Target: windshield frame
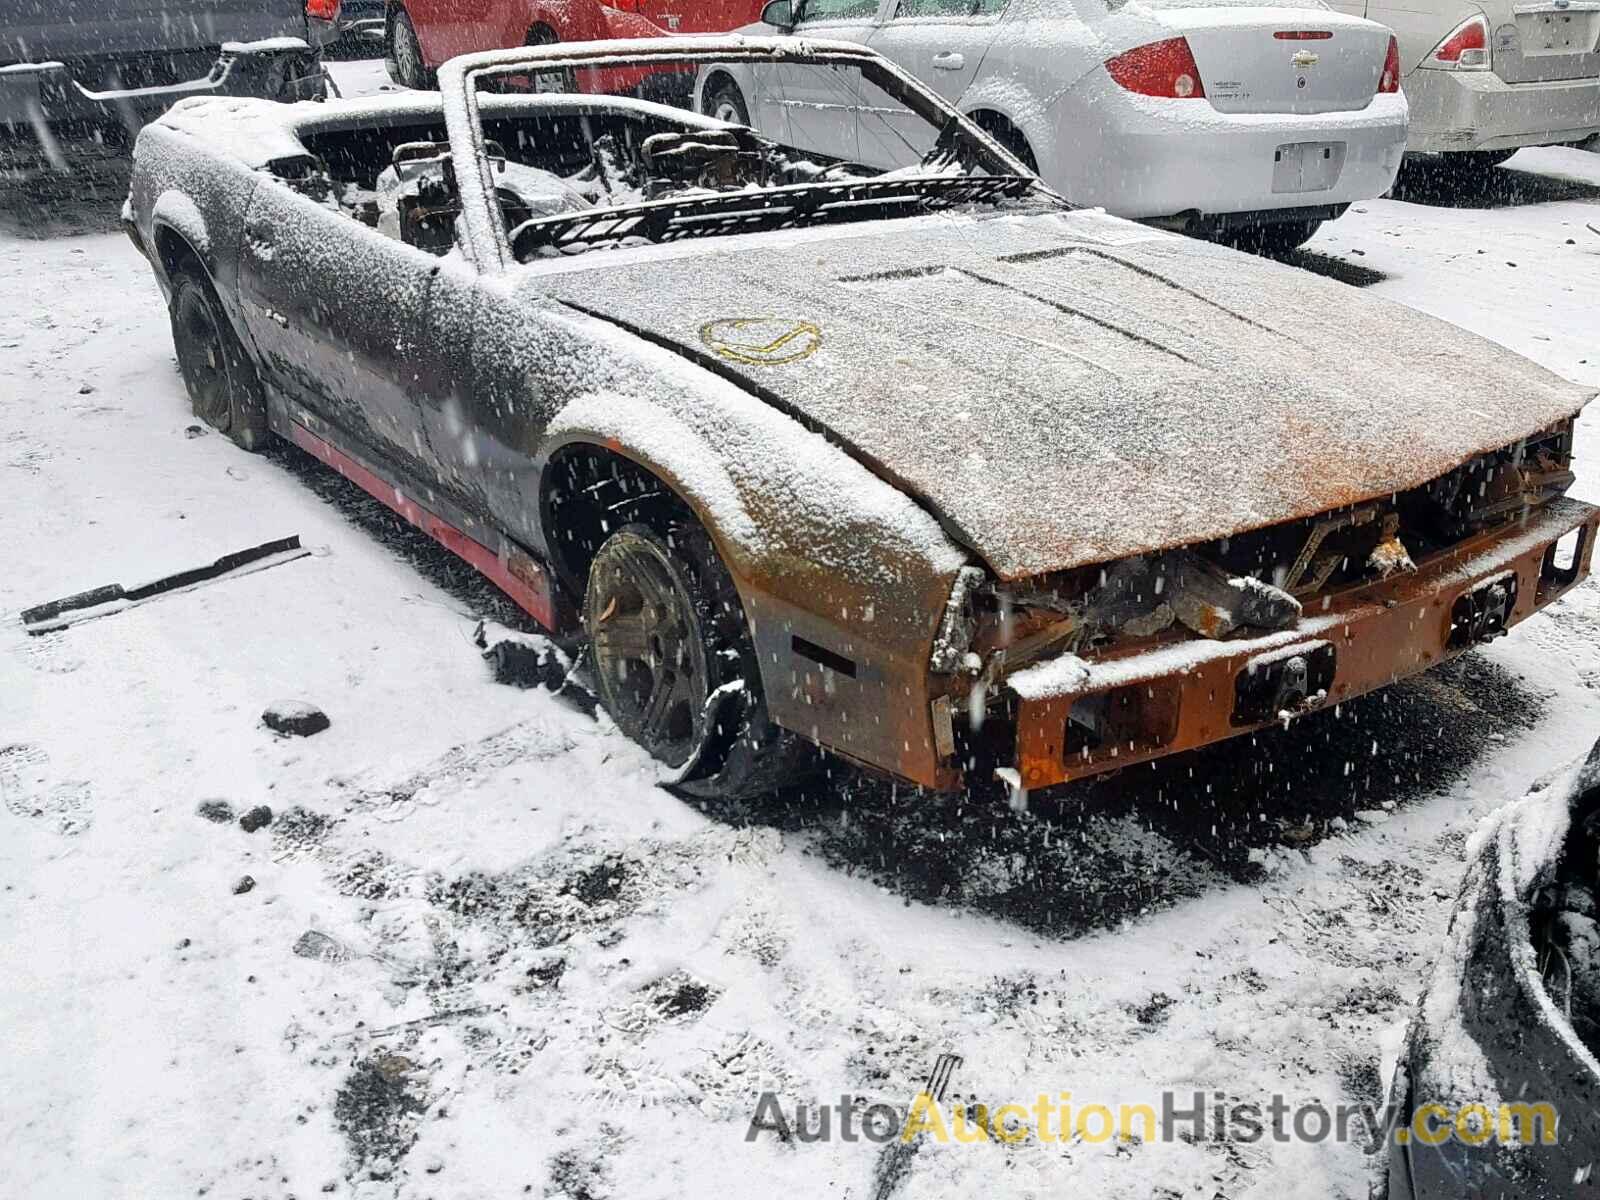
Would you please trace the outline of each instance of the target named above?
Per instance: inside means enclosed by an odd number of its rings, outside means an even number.
[[[697,36],[568,43],[483,52],[454,58],[441,66],[438,76],[447,130],[455,155],[464,250],[482,272],[517,267],[504,219],[494,199],[494,186],[479,109],[479,78],[519,71],[580,70],[670,62],[699,64],[720,62],[837,65],[856,67],[863,77],[938,130],[954,122],[971,141],[990,172],[1029,179],[1040,193],[1067,204],[993,137],[920,82],[869,48],[855,43],[790,38],[703,37]],[[687,124],[709,119],[687,110],[682,110]],[[577,100],[603,101],[585,93],[570,93]],[[468,159],[477,169],[462,169]]]

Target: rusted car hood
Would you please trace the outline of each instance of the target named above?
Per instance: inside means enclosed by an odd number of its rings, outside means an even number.
[[[1501,347],[1340,282],[1092,213],[940,218],[689,244],[642,252],[597,252],[535,273],[539,290],[711,365],[830,437],[934,512],[956,538],[1009,579],[1232,534],[1408,488],[1577,412],[1590,394]]]

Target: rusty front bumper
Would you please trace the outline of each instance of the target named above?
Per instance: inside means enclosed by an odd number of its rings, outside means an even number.
[[[1049,664],[1020,673],[1009,682],[1017,696],[1017,768],[1026,789],[1047,787],[1208,744],[1340,702],[1412,675],[1498,635],[1554,601],[1589,574],[1600,509],[1564,498],[1536,510],[1519,524],[1476,537],[1404,575],[1311,602],[1295,629],[1237,640],[1180,640],[1114,657]]]

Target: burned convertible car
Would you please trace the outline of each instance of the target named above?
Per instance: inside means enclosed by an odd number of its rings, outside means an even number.
[[[1502,1197],[1526,1200],[1591,1195],[1600,1184],[1594,1173],[1600,1161],[1600,967],[1600,750],[1598,743],[1581,767],[1558,786],[1543,780],[1529,795],[1491,815],[1477,834],[1440,963],[1417,1008],[1393,1079],[1387,1200],[1458,1200],[1462,1197]]]
[[[771,786],[811,744],[931,789],[999,778],[1021,793],[1195,747],[1359,695],[1502,634],[1588,574],[1598,511],[1564,497],[1580,390],[1506,350],[1409,310],[1291,268],[1067,205],[992,139],[913,79],[861,46],[729,37],[564,45],[463,56],[441,70],[441,94],[311,106],[210,99],[181,105],[140,135],[128,222],[169,298],[178,358],[197,413],[250,448],[276,433],[332,465],[484,571],[549,629],[587,637],[598,694],[618,725],[699,793],[749,793]],[[921,164],[883,172],[735,126],[635,98],[561,93],[591,71],[678,66],[704,73],[730,61],[777,73],[856,72],[880,137],[923,124]]]

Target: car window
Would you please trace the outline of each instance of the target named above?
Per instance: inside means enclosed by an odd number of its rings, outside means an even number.
[[[1154,11],[1161,11],[1197,8],[1236,7],[1259,7],[1263,0],[1106,0],[1107,6],[1111,11],[1144,9]],[[1275,7],[1294,9],[1314,9],[1327,11],[1329,6],[1319,0],[1282,0],[1282,3],[1275,3]]]
[[[804,0],[800,16],[800,24],[809,24],[840,20],[867,19],[875,17],[878,7],[876,0]]]
[[[900,0],[894,13],[896,18],[985,16],[998,14],[1004,9],[1008,0]]]

